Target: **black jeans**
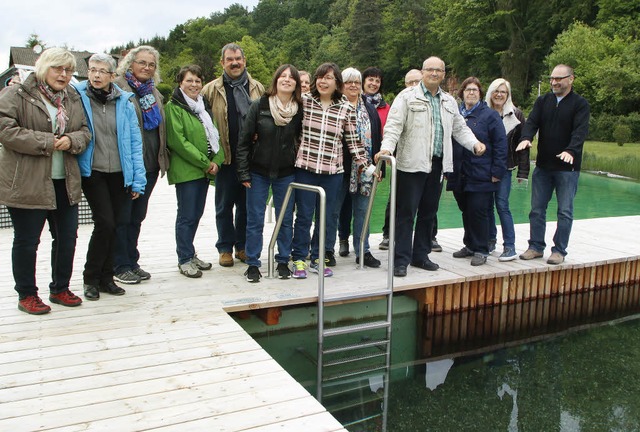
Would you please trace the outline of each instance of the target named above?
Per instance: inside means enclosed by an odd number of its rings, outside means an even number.
[[[53,180],[56,197],[56,210],[30,209],[7,207],[14,227],[14,238],[12,250],[12,268],[15,284],[15,289],[18,293],[20,299],[37,295],[38,289],[36,282],[36,267],[37,251],[45,221],[48,221],[50,233],[52,237],[51,252],[51,275],[52,281],[49,285],[50,292],[55,294],[67,290],[72,273],[76,245],[78,222],[78,206],[69,204],[65,180]]]
[[[489,229],[490,221],[489,212],[494,210],[492,209],[493,199],[493,192],[454,192],[454,196],[462,213],[464,232],[463,242],[468,249],[475,253],[479,253],[485,256],[489,255],[488,245],[489,237]]]
[[[389,235],[389,223],[390,201],[390,197],[385,208],[385,213],[384,224],[382,229],[383,237],[388,239]],[[438,231],[438,225],[437,214],[434,218],[432,233],[432,240],[436,239]],[[442,192],[443,182],[441,182],[440,194]],[[342,239],[342,235],[340,238]],[[341,216],[342,218],[342,213]]]
[[[92,218],[94,222],[94,228],[89,242],[83,276],[85,284],[96,285],[105,285],[113,280],[113,257],[116,240],[116,223],[124,204],[128,198],[128,193],[124,187],[123,172],[107,173],[93,171],[90,177],[82,177],[82,189],[92,212]]]

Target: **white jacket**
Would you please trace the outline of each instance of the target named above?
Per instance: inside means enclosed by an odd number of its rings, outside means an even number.
[[[431,102],[424,96],[421,85],[417,85],[403,90],[395,99],[391,107],[384,130],[381,150],[386,150],[391,153],[396,152],[397,169],[406,172],[431,172],[432,166],[434,131],[432,123]],[[443,172],[453,172],[452,137],[465,148],[473,152],[473,147],[478,141],[460,113],[455,99],[449,94],[440,89],[441,119],[444,133],[443,142]]]

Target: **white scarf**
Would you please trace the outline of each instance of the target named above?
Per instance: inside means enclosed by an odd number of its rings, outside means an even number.
[[[204,126],[210,153],[215,154],[219,152],[219,133],[217,129],[214,125],[210,115],[205,109],[204,102],[202,95],[198,95],[197,101],[186,95],[184,91],[181,89],[183,96],[189,107],[200,120]]]
[[[285,106],[276,95],[274,95],[269,97],[269,101],[270,111],[276,125],[279,126],[284,126],[290,122],[293,117],[297,114],[298,108],[298,104],[291,98]]]

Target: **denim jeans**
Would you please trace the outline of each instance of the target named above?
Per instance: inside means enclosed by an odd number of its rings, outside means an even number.
[[[124,186],[123,172],[108,173],[93,171],[89,177],[82,177],[82,187],[84,194],[91,209],[94,226],[88,247],[83,275],[84,283],[92,285],[105,285],[113,280],[114,270],[113,259],[116,240],[116,231],[117,221],[124,203],[131,198]]]
[[[327,225],[335,224],[337,228],[333,229],[327,228],[325,239],[325,250],[335,252],[336,235],[341,240],[348,239],[350,233],[352,214],[352,206],[350,194],[348,191],[349,185],[349,180],[345,180],[343,175],[343,180],[336,194],[337,194],[334,209],[331,215],[327,214]],[[312,243],[318,241],[318,215],[316,215]],[[342,236],[346,234],[346,238]],[[345,231],[346,224],[346,233]]]
[[[489,216],[492,205],[493,196],[493,192],[454,192],[454,196],[462,215],[464,230],[463,244],[470,250],[475,253],[479,253],[485,256],[489,255],[488,245],[489,237]]]
[[[564,256],[567,254],[567,249],[573,221],[573,204],[578,185],[579,171],[553,171],[535,167],[532,177],[531,211],[529,215],[530,223],[530,232],[529,247],[539,252],[544,252],[545,247],[546,211],[555,189],[557,203],[557,228],[553,238],[554,245],[551,252],[557,252]]]
[[[146,172],[146,181],[145,192],[133,201],[130,197],[124,202],[116,230],[117,239],[115,248],[114,259],[114,270],[115,274],[119,274],[129,270],[132,270],[140,267],[138,263],[140,256],[138,248],[138,242],[142,223],[146,218],[148,207],[150,197],[159,177],[159,171]]]
[[[365,217],[367,210],[370,197],[357,193],[355,194],[349,194],[351,199],[353,211],[353,247],[357,258],[360,254],[360,249],[361,235]],[[370,248],[369,241],[369,227],[367,227],[365,236],[364,253],[369,252]]]
[[[513,219],[509,206],[509,199],[511,187],[512,170],[507,170],[505,174],[498,184],[498,189],[494,194],[493,200],[500,220],[504,248],[510,248],[515,249],[515,231]],[[492,204],[489,214],[489,239],[494,240],[497,238],[497,229],[495,223],[495,215]]]
[[[199,179],[175,184],[177,203],[177,213],[175,225],[176,249],[179,264],[184,264],[190,261],[195,255],[195,249],[193,244],[200,220],[204,212],[208,190],[210,183],[208,177]]]
[[[52,281],[49,285],[50,292],[55,294],[69,289],[69,283],[73,270],[73,264],[76,245],[78,222],[78,206],[69,204],[65,180],[53,180],[56,197],[56,210],[30,209],[8,207],[14,230],[14,236],[12,250],[12,270],[15,283],[15,289],[18,293],[20,299],[37,295],[38,289],[36,282],[36,270],[37,251],[45,221],[48,221],[50,233],[52,237],[51,252],[51,273]]]
[[[311,244],[311,258],[312,262],[319,257],[319,236],[316,236],[312,243],[310,233],[311,223],[315,212],[319,215],[319,197],[317,193],[303,190],[296,190],[296,213],[292,245],[292,257],[294,261],[306,259]],[[339,190],[342,182],[343,174],[336,174],[330,175],[312,173],[303,169],[296,169],[295,180],[300,183],[322,187],[326,194],[326,238],[335,238],[337,227],[337,220],[329,216],[333,214],[336,204]]]
[[[222,165],[216,176],[215,183],[215,195],[216,225],[218,236],[216,247],[220,253],[225,252],[232,252],[234,247],[238,251],[245,249],[247,217],[246,200],[246,188],[237,180],[236,165],[233,163],[229,165]]]
[[[247,216],[246,251],[247,259],[246,264],[261,267],[260,257],[263,247],[263,235],[266,205],[270,187],[273,195],[273,202],[277,217],[279,216],[288,187],[295,179],[294,175],[274,179],[251,172],[251,187],[246,190],[247,202]],[[293,230],[293,213],[295,194],[295,190],[289,201],[277,238],[278,253],[274,256],[278,263],[289,263]]]

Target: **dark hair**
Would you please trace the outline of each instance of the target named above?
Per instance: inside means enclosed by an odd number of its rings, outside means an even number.
[[[293,100],[300,105],[302,102],[300,80],[300,76],[299,72],[295,66],[288,64],[282,64],[276,71],[273,76],[272,81],[268,89],[265,93],[265,95],[270,96],[275,96],[277,93],[277,82],[279,78],[284,72],[285,70],[289,69],[294,80],[296,84],[295,90],[293,94]]]
[[[464,91],[469,84],[476,84],[479,90],[480,95],[479,99],[482,100],[484,97],[484,92],[481,84],[478,78],[472,76],[465,79],[460,86],[459,90],[458,91],[458,97],[462,100],[464,100]]]
[[[310,85],[310,92],[313,97],[319,98],[320,96],[318,91],[316,87],[316,82],[319,78],[323,77],[329,73],[329,72],[333,72],[335,78],[336,84],[336,89],[332,95],[332,99],[335,101],[339,101],[342,97],[343,93],[342,92],[343,85],[344,85],[340,68],[334,63],[322,63],[316,70]]]
[[[377,67],[373,66],[372,67],[368,67],[363,71],[362,76],[362,86],[364,91],[364,84],[366,80],[366,78],[371,77],[378,77],[380,80],[380,87],[379,91],[381,94],[383,83],[383,74],[381,69]]]
[[[237,44],[235,43],[227,43],[221,50],[221,60],[225,60],[224,59],[225,52],[229,50],[233,52],[240,51],[243,58],[244,60],[245,56],[244,50]]]
[[[183,66],[178,73],[175,78],[177,84],[180,84],[184,79],[187,73],[189,72],[201,79],[204,83],[204,76],[201,67],[195,64],[190,64],[192,65]]]

